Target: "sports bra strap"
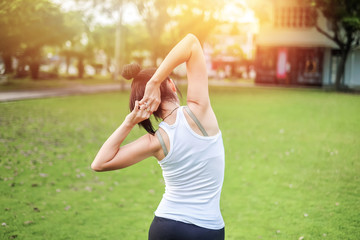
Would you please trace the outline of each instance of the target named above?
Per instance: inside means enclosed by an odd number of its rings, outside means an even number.
[[[202,126],[200,122],[193,113],[188,106],[185,106],[185,109],[189,115],[196,124],[204,136],[208,136],[207,132],[206,131],[203,126]]]
[[[164,153],[165,157],[167,156],[168,152],[167,148],[166,147],[165,143],[161,134],[159,131],[159,130],[155,132],[155,134],[157,137],[160,143]]]

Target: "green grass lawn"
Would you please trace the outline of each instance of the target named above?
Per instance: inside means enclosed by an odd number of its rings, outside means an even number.
[[[221,202],[221,207],[226,226],[226,239],[273,239],[280,240],[297,239],[360,240],[360,95],[329,93],[318,90],[268,89],[254,88],[212,88],[211,93],[212,105],[218,117],[224,140],[226,155],[226,170]],[[156,208],[161,199],[164,189],[161,170],[154,158],[148,159],[132,167],[116,171],[98,173],[91,170],[90,165],[101,145],[123,120],[128,111],[128,93],[112,93],[0,103],[0,223],[0,239],[122,239],[126,240],[145,239]],[[136,127],[125,142],[130,142],[145,132]]]

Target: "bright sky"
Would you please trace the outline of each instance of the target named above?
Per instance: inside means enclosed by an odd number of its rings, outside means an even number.
[[[238,22],[242,23],[247,22],[257,22],[256,18],[253,11],[248,7],[245,0],[234,0],[232,1],[228,1],[220,15],[220,19],[232,22]],[[59,4],[65,11],[74,10],[80,10],[91,9],[91,1],[81,3],[83,4],[78,4],[73,0],[51,0],[55,3]],[[136,8],[133,4],[130,3],[125,5],[123,15],[123,19],[124,23],[133,23],[142,20]],[[107,16],[94,8],[95,16],[95,21],[100,24],[110,24],[115,22],[118,17],[118,12],[114,12],[112,16]]]

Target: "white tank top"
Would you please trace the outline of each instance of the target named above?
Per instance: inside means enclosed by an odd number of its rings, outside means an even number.
[[[161,201],[155,213],[156,216],[193,224],[210,229],[221,229],[225,226],[220,210],[220,198],[224,177],[225,156],[221,131],[217,134],[213,136],[202,136],[193,131],[183,114],[183,106],[178,109],[175,123],[172,126],[162,121],[159,126],[166,132],[169,137],[170,145],[169,153],[159,163],[162,169],[165,182],[165,192]]]

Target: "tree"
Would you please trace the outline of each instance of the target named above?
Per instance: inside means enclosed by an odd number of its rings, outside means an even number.
[[[171,18],[168,12],[168,9],[175,4],[171,1],[163,0],[137,0],[135,2],[138,10],[143,20],[150,38],[151,44],[151,50],[150,48],[152,62],[153,66],[156,66],[158,58],[164,54],[162,54],[164,47],[165,49],[165,44],[162,39],[165,30],[165,26],[169,23]]]
[[[174,15],[173,19],[175,23],[171,29],[173,31],[171,35],[175,36],[174,42],[178,41],[190,32],[196,35],[200,42],[203,43],[216,27],[220,23],[223,21],[218,18],[221,14],[222,9],[225,4],[225,0],[207,0],[209,1],[199,0],[196,1],[192,0],[185,0],[175,5],[173,11],[178,13]]]
[[[114,42],[115,36],[116,26],[112,25],[103,26],[99,25],[96,25],[93,30],[93,31],[90,32],[91,40],[93,42],[95,50],[101,50],[105,53],[106,57],[106,61],[107,69],[108,73],[110,73],[110,69],[109,67],[111,64],[111,60],[113,57],[115,49],[115,40]]]
[[[122,56],[123,51],[125,50],[123,28],[124,30],[123,21],[123,13],[125,4],[129,2],[128,0],[102,0],[104,1],[93,0],[89,1],[85,0],[76,0],[76,2],[81,3],[85,3],[90,2],[92,6],[90,7],[93,9],[87,9],[88,13],[89,11],[94,13],[94,9],[101,13],[105,14],[110,17],[114,15],[118,15],[116,21],[115,35],[114,42],[114,48],[115,70],[113,76],[114,80],[117,80],[119,76],[121,66],[122,66],[124,61]],[[121,78],[121,89],[124,90],[124,82]],[[92,15],[91,12],[89,17]]]
[[[225,0],[188,0],[178,1],[156,0],[138,0],[136,3],[138,10],[144,22],[149,35],[152,46],[151,50],[153,65],[156,66],[156,61],[159,57],[163,57],[173,46],[173,45],[190,32],[197,36],[201,43],[203,43],[212,30],[219,21],[216,19],[215,15],[220,12],[225,3]]]
[[[324,29],[320,28],[315,22],[315,26],[318,31],[325,36],[336,43],[341,52],[336,74],[335,87],[338,90],[344,89],[344,75],[347,58],[350,51],[359,46],[360,38],[360,1],[356,0],[310,0],[309,4],[322,13],[328,21],[329,29],[331,33],[329,33]]]
[[[89,26],[85,22],[82,18],[83,17],[81,12],[77,12],[68,12],[64,13],[65,25],[68,30],[73,32],[72,36],[68,40],[62,47],[61,55],[65,57],[67,67],[66,68],[67,75],[71,58],[75,58],[77,61],[78,77],[83,78],[85,71],[85,60],[89,60],[93,57],[94,43],[92,40],[92,33]]]
[[[12,72],[11,65],[11,57],[14,56],[18,57],[20,69],[25,65],[29,65],[32,78],[37,80],[42,57],[42,48],[47,45],[60,45],[69,38],[74,33],[64,26],[64,16],[57,5],[47,0],[2,0],[0,3],[0,26],[1,30],[0,43],[0,52],[6,63],[6,73]]]
[[[145,57],[149,56],[152,48],[152,42],[144,24],[145,23],[139,22],[141,23],[129,24],[124,25],[124,34],[125,36],[124,43],[126,47],[123,52],[123,58],[125,63],[128,63],[133,60],[137,61],[141,66]]]

